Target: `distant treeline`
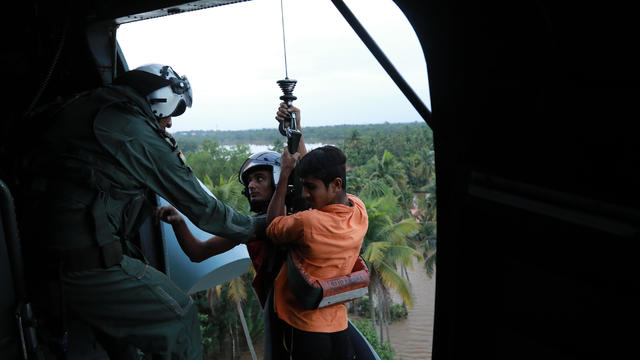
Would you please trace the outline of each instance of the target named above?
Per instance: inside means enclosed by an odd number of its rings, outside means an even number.
[[[248,130],[233,130],[227,131],[205,130],[180,131],[173,134],[184,152],[195,151],[202,142],[207,139],[217,142],[221,145],[250,144],[261,145],[272,145],[277,142],[283,141],[284,139],[275,126],[272,128]],[[404,133],[409,129],[415,129],[422,128],[426,126],[424,122],[413,122],[409,123],[394,123],[351,125],[336,125],[330,126],[308,127],[303,126],[303,131],[306,143],[340,144],[356,130],[360,136],[369,137],[375,137],[382,134],[389,135]]]

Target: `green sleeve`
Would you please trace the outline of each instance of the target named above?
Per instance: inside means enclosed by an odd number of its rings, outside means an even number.
[[[265,222],[263,218],[254,218],[238,212],[205,192],[190,168],[181,160],[179,150],[174,148],[163,138],[156,131],[141,112],[137,112],[131,108],[119,105],[107,107],[99,113],[94,122],[94,132],[98,140],[138,182],[144,184],[183,213],[199,228],[210,233],[243,242],[252,234],[264,232]]]

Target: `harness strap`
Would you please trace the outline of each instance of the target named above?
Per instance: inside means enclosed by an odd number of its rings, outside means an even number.
[[[310,275],[305,271],[299,258],[293,251],[289,251],[287,255],[287,280],[291,290],[302,307],[307,310],[316,309],[322,298],[323,291],[318,282],[311,279]]]
[[[91,214],[93,222],[95,233],[95,238],[98,246],[102,247],[108,245],[109,240],[113,240],[113,236],[109,230],[108,219],[106,213],[104,205],[105,201],[107,195],[105,191],[99,190],[91,206]]]

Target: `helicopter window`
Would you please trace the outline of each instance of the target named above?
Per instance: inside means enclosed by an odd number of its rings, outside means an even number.
[[[435,177],[432,134],[424,121],[331,2],[284,0],[282,14],[280,0],[261,0],[244,2],[124,24],[118,28],[117,39],[130,69],[149,63],[160,63],[172,66],[179,74],[188,76],[193,92],[193,107],[174,120],[171,130],[180,144],[182,135],[225,131],[226,139],[231,137],[231,131],[269,129],[279,136],[274,115],[282,93],[275,81],[286,78],[298,80],[293,92],[297,99],[292,103],[301,109],[302,125],[308,149],[324,144],[351,147],[346,153],[353,162],[347,172],[347,190],[367,188],[369,198],[383,198],[387,192],[398,207],[410,210],[395,214],[384,212],[382,203],[369,202],[370,219],[376,210],[392,224],[408,219],[415,224],[406,234],[406,243],[427,262],[435,260]],[[403,294],[408,296],[406,284],[386,284],[394,304],[391,314],[383,316],[382,334],[385,340],[389,338],[398,356],[430,358],[435,291],[435,275],[425,270],[424,262],[410,260],[415,266],[402,266],[397,259],[396,278],[409,278],[414,292],[423,291],[410,299],[414,307],[403,308]],[[430,103],[425,58],[415,33],[404,15],[391,0],[350,0],[345,2],[405,79],[429,109]],[[364,320],[371,318],[368,303],[360,302],[350,316]],[[387,172],[382,177],[372,178],[368,171],[379,165]],[[252,153],[270,148],[269,144],[251,144]],[[408,324],[412,321],[420,322],[416,328],[427,330],[412,333]],[[357,130],[348,126],[366,124],[380,126]],[[323,133],[323,139],[311,135],[314,127]],[[283,17],[286,49],[286,68],[283,41]],[[388,239],[366,240],[371,243]],[[373,315],[379,322],[380,312]],[[375,299],[383,292],[372,294]]]

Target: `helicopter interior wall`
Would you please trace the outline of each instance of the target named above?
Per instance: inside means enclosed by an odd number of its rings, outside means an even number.
[[[17,301],[12,269],[9,258],[9,253],[7,244],[8,238],[6,234],[3,222],[4,214],[0,214],[0,285],[3,290],[3,295],[0,299],[0,328],[0,357],[9,359],[18,358],[19,354],[19,344],[17,328],[14,316]]]
[[[540,1],[457,2],[433,0],[422,3],[397,0],[414,27],[426,54],[432,103],[437,179],[438,219],[438,248],[433,359],[465,359],[480,355],[498,359],[534,359],[615,358],[633,350],[637,331],[632,330],[639,319],[637,305],[638,296],[637,275],[639,175],[636,164],[640,151],[630,118],[638,99],[638,56],[631,45],[637,35],[629,5]]]
[[[636,165],[640,152],[633,126],[639,92],[634,11],[626,4],[611,1],[606,3],[571,3],[544,1],[455,2],[448,0],[395,0],[414,28],[426,57],[433,114],[438,203],[438,251],[433,359],[465,359],[481,355],[496,359],[534,359],[616,358],[633,352],[638,330],[627,330],[639,321],[637,269],[640,180]],[[100,85],[102,79],[83,30],[87,23],[109,20],[106,13],[123,16],[185,1],[135,1],[87,2],[69,12],[56,3],[40,1],[10,3],[10,12],[21,22],[2,25],[6,40],[0,52],[9,92],[0,130],[3,162],[20,146],[28,146],[35,125],[25,127],[17,133],[10,131],[34,98],[54,58],[67,14],[73,20],[59,62],[44,93],[42,101]],[[11,168],[3,166],[0,178],[12,177]]]

